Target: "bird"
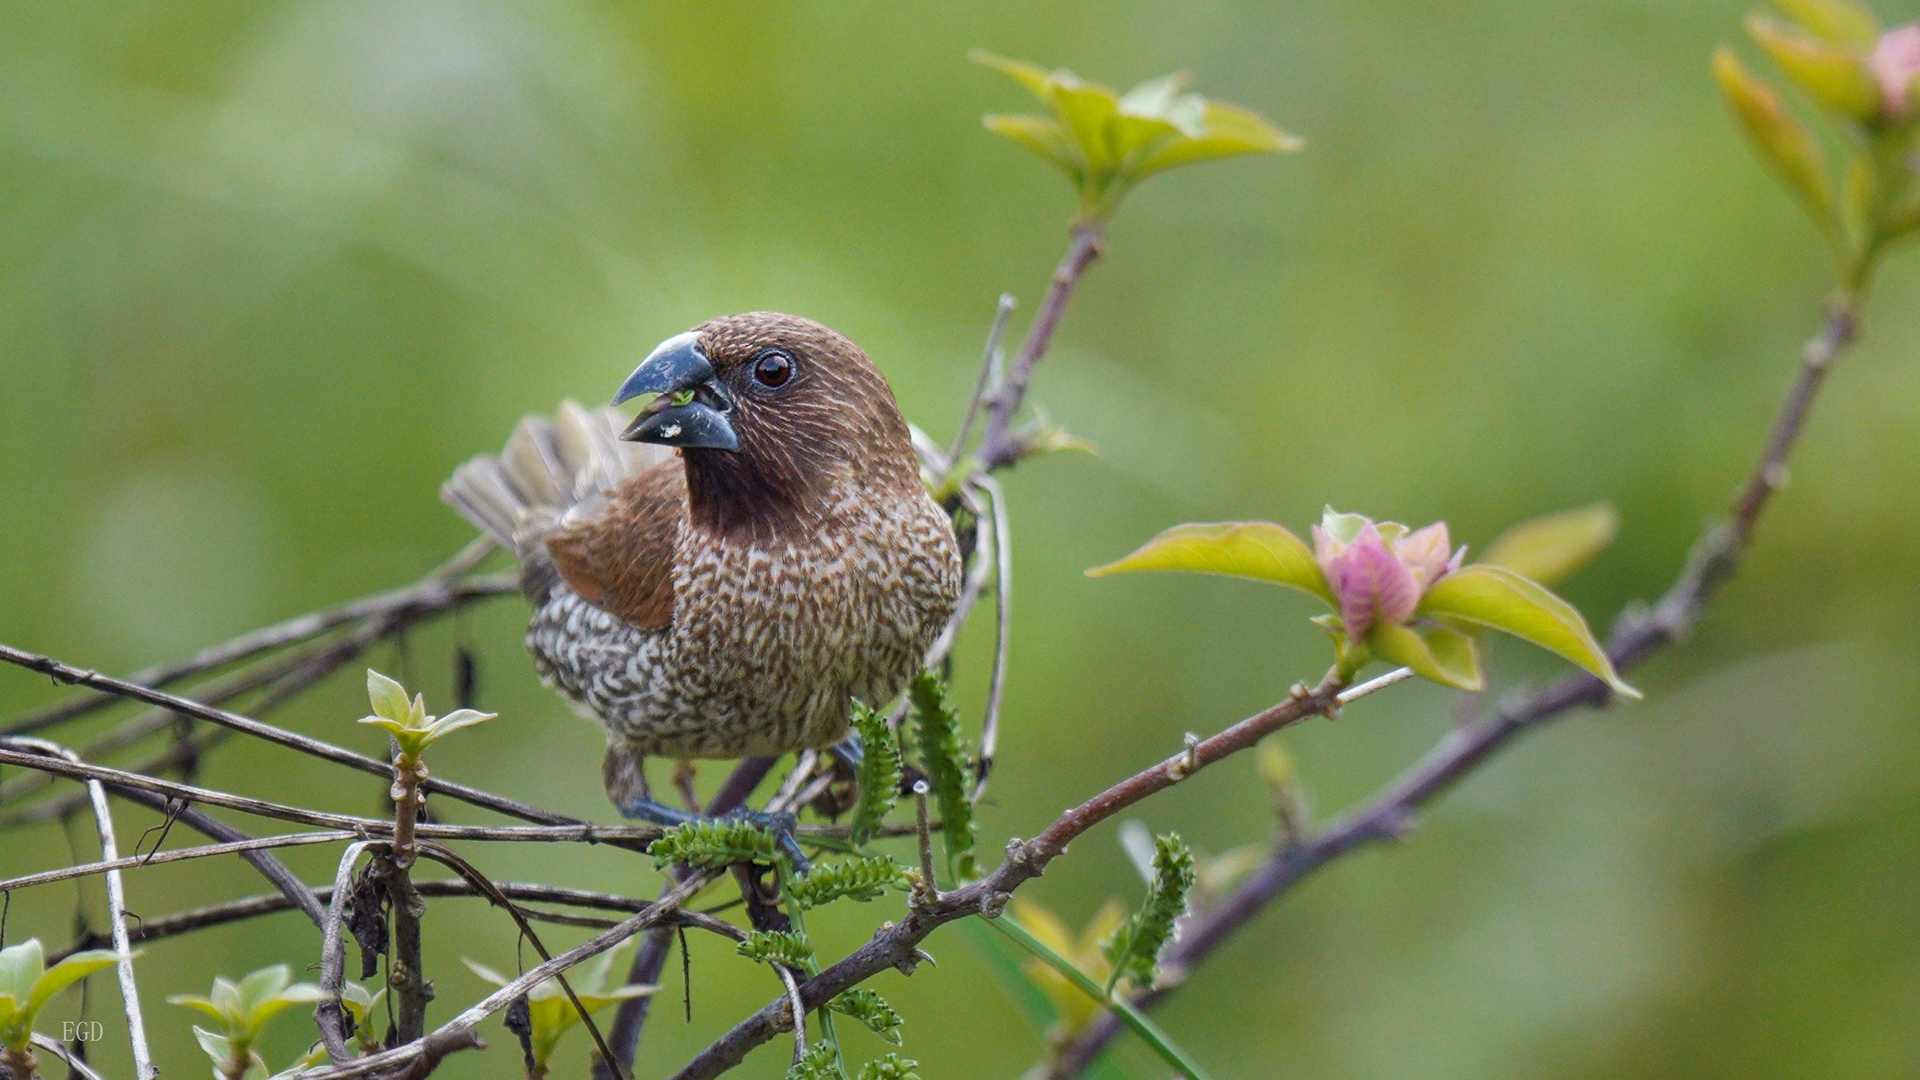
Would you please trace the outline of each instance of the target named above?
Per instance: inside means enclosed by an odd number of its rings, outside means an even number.
[[[522,591],[533,611],[524,641],[540,677],[606,730],[602,777],[610,801],[626,816],[674,826],[696,817],[652,799],[644,759],[734,759],[833,747],[847,738],[854,701],[880,706],[903,692],[954,611],[962,588],[962,558],[950,518],[926,489],[907,423],[884,376],[854,342],[817,322],[782,313],[752,312],[712,319],[665,340],[640,362],[602,410],[564,401],[553,416],[522,418],[499,455],[480,455],[459,466],[442,488],[442,500],[519,560]],[[782,832],[782,845],[795,855],[791,816],[742,814]],[[612,406],[656,394],[628,425]]]

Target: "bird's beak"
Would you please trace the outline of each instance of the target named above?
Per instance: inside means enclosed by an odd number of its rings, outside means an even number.
[[[700,349],[697,333],[689,331],[663,341],[622,384],[612,401],[616,405],[645,394],[659,394],[621,435],[620,439],[683,448],[707,448],[738,452],[739,443],[729,417],[734,400],[717,378],[711,363]]]

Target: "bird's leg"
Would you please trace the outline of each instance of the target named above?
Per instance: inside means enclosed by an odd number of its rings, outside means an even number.
[[[856,732],[850,732],[842,741],[829,748],[827,752],[857,772],[864,758],[863,744],[860,735]]]
[[[803,875],[810,869],[810,863],[796,840],[797,817],[792,813],[757,811],[742,807],[714,817],[678,809],[658,802],[645,794],[616,803],[617,809],[625,817],[671,827],[707,820],[738,820],[773,832],[781,848],[786,854],[796,873]]]

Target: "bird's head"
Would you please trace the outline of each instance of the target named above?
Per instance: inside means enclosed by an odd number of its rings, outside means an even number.
[[[656,394],[621,437],[683,450],[693,514],[725,529],[819,510],[839,481],[873,484],[919,483],[908,430],[885,379],[852,341],[816,322],[780,313],[754,312],[711,320],[661,343],[624,382],[614,397],[615,405],[648,394]]]

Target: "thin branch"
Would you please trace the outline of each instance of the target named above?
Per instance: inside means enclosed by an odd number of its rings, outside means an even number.
[[[240,852],[355,840],[358,833],[336,830],[252,838],[245,840],[164,851],[142,856],[119,857],[1,880],[0,892],[54,883],[104,873],[108,875],[110,883],[118,878],[120,871]],[[96,781],[89,784],[89,789],[97,785]]]
[[[660,921],[706,885],[715,876],[708,872],[694,875],[641,912],[548,961],[535,966],[419,1040],[358,1059],[299,1074],[305,1080],[347,1080],[352,1077],[395,1072],[422,1077],[450,1053],[479,1045],[473,1030],[478,1024],[545,980],[615,946]]]
[[[0,660],[73,685],[81,685],[156,705],[226,727],[290,749],[385,778],[392,768],[387,762],[272,726],[244,716],[65,664],[47,657],[0,644]],[[581,825],[585,822],[472,787],[431,778],[424,785],[428,791],[523,820],[556,825]]]
[[[552,956],[522,911],[485,875],[465,859],[442,845],[429,843],[421,846],[419,852],[451,869],[495,905],[506,911],[543,960],[551,960]],[[555,979],[593,1040],[603,1060],[613,1060],[614,1056],[597,1024],[563,974],[555,974]],[[616,1074],[615,1080],[626,1080],[626,1072],[622,1071]]]
[[[1611,693],[1601,681],[1582,673],[1541,691],[1514,700],[1485,718],[1453,730],[1425,756],[1364,803],[1296,843],[1282,847],[1215,908],[1188,925],[1163,958],[1167,967],[1189,971],[1266,907],[1309,874],[1350,851],[1404,835],[1415,814],[1520,735],[1581,705],[1606,705]],[[1824,328],[1804,346],[1798,374],[1778,413],[1767,442],[1733,506],[1729,520],[1706,531],[1679,577],[1648,614],[1623,614],[1609,642],[1608,652],[1617,669],[1629,670],[1659,650],[1686,637],[1717,591],[1734,573],[1767,504],[1786,481],[1786,462],[1806,423],[1813,402],[1833,363],[1854,337],[1858,327],[1851,299],[1842,295],[1830,306]],[[1056,1055],[1053,1077],[1074,1077],[1090,1065],[1121,1027],[1112,1015],[1103,1013]],[[1153,989],[1132,1000],[1141,1009],[1153,1007],[1172,987]]]
[[[156,689],[267,652],[317,637],[348,623],[383,616],[402,615],[406,623],[419,622],[477,599],[517,591],[517,581],[507,574],[458,581],[495,549],[491,541],[482,536],[416,584],[401,589],[368,596],[252,632],[179,661],[147,668],[128,676],[126,682]],[[14,721],[0,735],[20,735],[40,730],[83,716],[113,703],[119,695],[98,692],[58,703]]]
[[[321,975],[320,986],[325,998],[316,1007],[314,1018],[331,1060],[337,1064],[352,1060],[352,1051],[345,1040],[350,1028],[350,1014],[342,1002],[345,949],[344,909],[350,895],[354,869],[360,855],[377,845],[373,840],[351,844],[341,856],[322,925]]]
[[[102,1080],[99,1074],[80,1056],[71,1052],[64,1044],[48,1036],[33,1031],[30,1036],[32,1044],[50,1052],[58,1059],[85,1080]]]
[[[801,985],[803,1006],[812,1009],[890,967],[910,974],[923,956],[916,946],[942,924],[974,914],[997,918],[1017,887],[1036,877],[1076,839],[1092,827],[1153,794],[1176,785],[1200,769],[1250,747],[1268,734],[1311,717],[1336,714],[1342,704],[1337,696],[1347,688],[1331,673],[1314,689],[1298,684],[1289,698],[1113,786],[1062,814],[1033,841],[1009,841],[1006,859],[984,879],[943,894],[925,907],[910,907],[905,918],[882,927],[867,944]],[[753,1049],[778,1034],[787,1005],[783,998],[736,1025],[675,1074],[675,1080],[708,1080],[734,1067]]]
[[[996,574],[995,593],[995,651],[987,701],[982,720],[980,751],[976,772],[976,783],[972,798],[977,802],[983,795],[995,758],[1008,664],[1011,635],[1011,525],[1004,494],[997,481],[981,473],[973,479],[987,495],[992,515],[993,561]]]
[[[1024,453],[1012,425],[1036,367],[1044,356],[1082,273],[1101,253],[1104,228],[1096,222],[1083,222],[1074,227],[1069,249],[1056,269],[1038,314],[1008,372],[1005,380],[987,399],[987,419],[977,457],[984,471],[993,471],[1016,463]]]
[[[152,1062],[146,1036],[137,983],[132,966],[131,944],[128,933],[123,882],[117,869],[110,869],[105,876],[112,945],[118,958],[116,969],[137,1080],[153,1080],[158,1071]],[[91,800],[103,862],[111,864],[118,861],[117,844],[111,810],[104,787],[99,781],[89,781],[87,787]],[[78,756],[68,749],[43,740],[20,740],[69,761],[78,761]],[[0,893],[6,892],[8,887],[0,883]]]
[[[947,469],[943,470],[943,476],[962,461],[968,439],[983,401],[995,387],[996,372],[1002,361],[1001,346],[1008,320],[1017,303],[1013,294],[1003,292],[998,299],[996,312],[984,348],[980,372],[957,431],[946,454]]]
[[[130,929],[130,940],[136,944],[166,939],[218,926],[296,909],[297,905],[284,894],[259,895],[145,919]],[[495,887],[505,896],[515,901],[563,905],[632,914],[646,908],[649,902],[632,897],[523,882],[495,882]],[[663,922],[708,931],[737,941],[743,933],[735,926],[701,912],[681,909]],[[485,894],[463,879],[416,881],[421,895],[434,898],[486,898]],[[80,949],[99,947],[101,940],[92,936],[67,949],[48,954],[49,965]],[[324,886],[309,893],[321,904],[331,900],[332,886]],[[545,918],[553,913],[522,909],[531,918]],[[612,923],[600,923],[593,928],[607,929]]]

